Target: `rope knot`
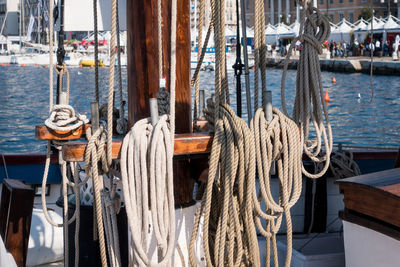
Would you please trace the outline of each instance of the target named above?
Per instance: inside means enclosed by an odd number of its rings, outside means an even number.
[[[68,105],[54,105],[51,111],[50,116],[45,122],[45,125],[49,128],[53,130],[62,131],[70,131],[75,130],[84,124],[88,124],[88,120],[85,115],[76,114],[72,106]]]

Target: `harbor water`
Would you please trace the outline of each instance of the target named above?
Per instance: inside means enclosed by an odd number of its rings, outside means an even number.
[[[359,73],[340,73],[322,72],[323,88],[329,92],[330,100],[327,106],[332,126],[335,145],[341,143],[346,145],[376,147],[399,147],[400,141],[400,78],[396,76],[373,76],[374,97],[371,99],[372,94],[368,75]],[[35,125],[43,124],[49,113],[49,69],[41,67],[27,67],[9,66],[0,68],[0,153],[11,153],[44,152],[46,148],[45,142],[35,140],[34,133]],[[76,111],[89,117],[90,102],[94,102],[94,69],[70,68],[70,103]],[[273,99],[273,105],[281,109],[281,89],[280,89],[282,70],[278,69],[267,69],[267,88],[272,91]],[[286,92],[288,111],[293,105],[295,90],[296,70],[289,70],[286,83]],[[206,97],[210,96],[214,89],[214,72],[201,72],[201,89],[205,90]],[[108,68],[99,69],[100,76],[101,104],[106,102],[108,83]],[[230,84],[231,105],[236,108],[236,86],[233,72],[228,72]],[[243,76],[242,81],[242,93],[244,118],[247,118],[247,110]],[[122,71],[124,94],[126,100],[127,80],[127,71],[124,67]],[[250,72],[251,87],[253,87],[253,71]],[[336,85],[331,82],[333,75],[336,79]],[[116,92],[116,103],[120,103]]]

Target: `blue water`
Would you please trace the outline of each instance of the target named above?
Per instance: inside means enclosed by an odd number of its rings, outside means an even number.
[[[363,146],[400,146],[400,78],[395,76],[374,76],[373,81],[375,92],[374,98],[370,102],[371,94],[369,86],[369,76],[365,74],[355,74],[322,72],[324,88],[329,91],[330,99],[328,109],[333,130],[335,143]],[[34,125],[43,124],[48,115],[48,68],[36,67],[24,67],[10,66],[0,68],[0,153],[45,152],[45,142],[34,140]],[[70,102],[78,113],[89,115],[90,102],[94,101],[94,69],[69,68],[71,85]],[[277,69],[267,69],[267,87],[273,94],[273,105],[280,108],[280,83],[282,71]],[[286,84],[286,91],[288,107],[292,107],[295,91],[295,80],[296,72],[292,70],[288,73]],[[201,88],[206,90],[206,97],[210,96],[214,87],[214,72],[201,72]],[[108,68],[100,69],[101,103],[106,103],[108,81]],[[233,73],[229,73],[230,77],[231,103],[235,108],[236,104],[235,87]],[[126,76],[126,69],[123,69],[123,86],[126,94],[127,83]],[[243,92],[243,111],[246,110],[245,96]],[[331,80],[334,75],[338,83],[332,85]],[[253,80],[253,71],[249,77]],[[360,93],[361,98],[357,98]]]

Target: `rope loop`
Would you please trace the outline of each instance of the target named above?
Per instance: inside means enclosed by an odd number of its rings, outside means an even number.
[[[53,130],[62,131],[72,131],[89,122],[85,115],[82,115],[75,112],[72,106],[68,105],[54,105],[51,111],[49,118],[45,120],[45,125],[49,128]]]

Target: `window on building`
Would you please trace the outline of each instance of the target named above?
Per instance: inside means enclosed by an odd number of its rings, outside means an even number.
[[[355,1],[353,0],[349,0],[349,3],[353,3]]]
[[[268,3],[268,7],[270,10],[271,6],[271,0],[269,0]]]
[[[341,4],[343,3],[343,0],[341,0],[337,1]]]
[[[342,21],[344,17],[344,13],[339,13],[339,22],[341,22]]]
[[[331,4],[334,4],[334,0],[329,0],[330,5]]]
[[[366,0],[361,0],[362,3],[366,3],[368,1]]]
[[[354,23],[354,13],[353,12],[349,12],[348,15],[348,19],[350,23]]]
[[[324,3],[324,0],[320,0],[319,3],[321,5],[325,4]]]
[[[330,21],[333,23],[334,23],[334,15],[333,14],[329,14]]]

